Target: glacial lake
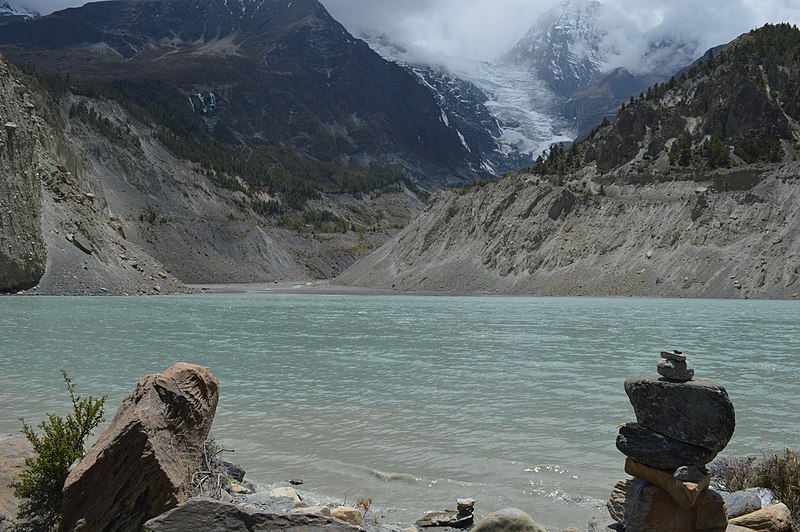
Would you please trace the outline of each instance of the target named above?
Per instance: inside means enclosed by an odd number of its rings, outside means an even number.
[[[457,497],[475,497],[477,515],[515,505],[554,531],[571,525],[584,529],[591,516],[601,512],[614,483],[624,477],[624,457],[614,446],[618,424],[636,420],[622,386],[626,376],[654,373],[661,349],[681,349],[689,355],[698,377],[713,378],[726,386],[737,411],[737,429],[724,455],[758,454],[800,446],[800,303],[788,301],[482,297],[273,295],[203,295],[168,297],[7,297],[0,299],[0,433],[19,433],[19,416],[38,424],[46,411],[66,413],[68,399],[58,372],[63,367],[74,377],[80,394],[109,394],[108,420],[121,400],[144,374],[160,372],[179,360],[208,366],[221,382],[221,399],[212,431],[217,441],[236,451],[226,457],[243,465],[251,481],[276,485],[287,479],[303,479],[301,489],[312,501],[353,503],[358,496],[375,498],[369,515],[391,524],[409,524],[428,511],[453,506]]]

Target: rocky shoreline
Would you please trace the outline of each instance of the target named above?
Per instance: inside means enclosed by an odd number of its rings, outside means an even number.
[[[240,530],[356,530],[398,532],[402,531],[467,529],[479,532],[510,530],[545,532],[544,528],[522,510],[506,508],[481,517],[475,514],[475,499],[459,499],[451,508],[422,515],[412,529],[384,523],[371,498],[325,504],[302,491],[302,480],[291,479],[266,487],[253,484],[240,466],[224,460],[224,450],[208,439],[219,397],[219,381],[205,368],[180,362],[160,374],[145,376],[121,404],[109,426],[70,473],[64,486],[63,530],[148,530],[162,532],[195,529]],[[709,531],[730,532],[752,530],[787,532],[792,528],[790,510],[761,491],[726,493],[713,490],[706,465],[731,439],[735,423],[732,405],[723,387],[707,379],[695,379],[682,352],[664,351],[658,377],[631,377],[624,383],[638,421],[621,427],[616,446],[628,457],[624,470],[632,477],[618,483],[611,492],[607,512],[594,518],[588,525],[589,532],[616,530],[672,532]],[[16,530],[15,516],[20,504],[8,486],[23,468],[23,458],[31,456],[30,446],[24,439],[0,439],[0,531]],[[673,374],[675,362],[682,371],[677,380]]]

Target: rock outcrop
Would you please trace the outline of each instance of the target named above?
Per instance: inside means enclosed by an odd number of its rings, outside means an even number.
[[[313,515],[296,513],[288,514],[277,514],[260,511],[255,508],[207,498],[192,498],[173,509],[146,522],[144,527],[151,532],[184,532],[190,530],[221,530],[228,531],[277,530],[289,532],[300,532],[311,531],[320,532],[357,531],[362,529],[331,516]]]
[[[36,98],[17,77],[17,72],[0,55],[0,127],[0,193],[0,293],[30,288],[38,283],[45,270],[46,253],[41,226],[41,188],[38,176],[35,152],[43,150],[39,137],[42,121],[37,108]]]
[[[219,396],[218,380],[206,368],[180,362],[161,374],[145,376],[137,385],[134,391],[124,399],[109,427],[70,473],[65,484],[62,511],[63,530],[114,530],[123,531],[140,529],[144,522],[176,506],[189,498],[193,473],[199,469],[204,443],[211,427]]]

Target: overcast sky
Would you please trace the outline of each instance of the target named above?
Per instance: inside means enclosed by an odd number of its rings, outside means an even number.
[[[321,0],[328,10],[354,34],[363,30],[385,34],[397,43],[424,51],[434,57],[461,57],[490,60],[502,54],[523,35],[539,15],[554,5],[556,0]],[[706,48],[729,41],[741,33],[769,22],[785,21],[800,24],[800,0],[604,0],[604,4],[618,11],[621,25],[633,25],[642,31],[652,31],[696,39],[700,48]],[[15,0],[20,4],[44,13],[85,3],[79,0]]]
[[[427,49],[432,53],[490,60],[502,54],[526,32],[538,15],[555,5],[555,0],[320,0],[330,12],[353,33],[366,29],[376,33],[384,33],[394,41]],[[744,32],[768,22],[791,22],[800,25],[800,0],[603,0],[604,4],[616,10],[626,25],[632,24],[642,31],[652,31],[695,39],[703,49],[727,42]]]

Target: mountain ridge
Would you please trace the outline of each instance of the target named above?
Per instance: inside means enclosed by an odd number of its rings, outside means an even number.
[[[715,58],[694,66],[682,77],[653,87],[622,109],[614,121],[600,125],[589,138],[566,149],[555,145],[535,166],[492,184],[438,193],[420,217],[372,255],[358,262],[336,279],[337,283],[374,288],[469,293],[507,293],[511,294],[755,298],[800,298],[800,157],[797,152],[798,130],[796,117],[800,106],[800,30],[790,25],[768,25],[736,39]]]
[[[152,111],[155,119],[166,114],[187,113],[193,94],[213,93],[216,102],[213,124],[203,112],[208,136],[229,147],[287,144],[301,155],[324,162],[362,168],[396,166],[431,188],[444,184],[470,181],[481,174],[479,157],[465,148],[455,131],[441,124],[439,107],[431,94],[403,69],[378,57],[364,42],[351,36],[316,0],[298,0],[287,3],[268,0],[240,4],[222,0],[128,1],[113,0],[57,12],[31,21],[10,23],[0,35],[0,47],[9,58],[51,72],[70,72],[70,84],[127,83],[122,92],[140,105],[149,97],[147,84],[156,81],[183,95],[159,96],[168,109]],[[168,126],[180,132],[186,120]],[[106,92],[112,96],[121,91]]]

